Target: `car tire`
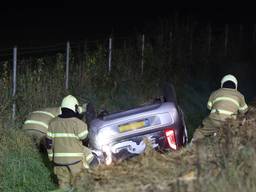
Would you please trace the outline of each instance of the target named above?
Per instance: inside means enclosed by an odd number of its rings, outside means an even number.
[[[91,121],[96,118],[96,112],[93,104],[89,102],[87,105],[86,111],[85,114],[85,119],[87,124],[90,125]]]
[[[165,103],[166,102],[173,102],[177,104],[177,100],[176,93],[175,89],[172,83],[170,82],[164,82],[162,86],[162,90]]]
[[[100,111],[97,117],[98,118],[102,119],[106,116],[110,114],[109,113],[106,109],[104,109]]]
[[[186,125],[184,117],[184,114],[181,108],[179,108],[180,113],[181,115],[180,114],[181,120],[181,121],[183,129],[183,145],[186,145],[188,142],[188,134]]]

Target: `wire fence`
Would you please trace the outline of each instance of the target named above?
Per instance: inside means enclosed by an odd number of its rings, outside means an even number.
[[[68,90],[70,86],[69,82],[72,77],[70,77],[70,70],[75,67],[77,71],[84,71],[83,65],[72,66],[70,61],[73,59],[71,55],[76,55],[76,61],[80,62],[94,50],[102,47],[102,52],[105,58],[104,63],[107,73],[111,74],[113,67],[118,69],[118,66],[113,66],[113,60],[116,61],[128,55],[118,55],[118,51],[126,51],[135,50],[135,54],[137,69],[142,76],[148,66],[161,74],[161,71],[170,70],[174,71],[181,67],[185,70],[189,70],[193,74],[195,63],[200,64],[202,74],[205,70],[214,71],[218,71],[220,66],[214,66],[209,68],[208,64],[214,59],[219,61],[223,58],[241,56],[245,50],[250,50],[254,55],[255,51],[255,39],[256,29],[255,25],[248,27],[251,29],[246,31],[244,27],[239,26],[239,30],[234,30],[234,26],[226,24],[219,31],[210,24],[205,25],[204,30],[198,28],[190,23],[187,27],[181,25],[178,27],[174,25],[170,31],[165,30],[164,32],[148,34],[141,34],[133,36],[126,36],[116,37],[112,35],[108,38],[95,40],[73,41],[64,42],[43,46],[19,47],[0,49],[0,64],[7,60],[12,64],[12,89],[12,97],[16,98],[17,77],[17,73],[20,69],[19,66],[23,66],[23,58],[27,59],[35,57],[42,57],[53,54],[54,55],[61,53],[65,56],[64,79],[65,89]],[[157,55],[157,61],[152,65],[148,65],[148,59],[154,60],[153,55]],[[14,99],[13,108],[13,119],[15,119],[15,114],[16,108]],[[246,42],[246,49],[244,50],[243,42]],[[176,63],[181,63],[181,65],[175,67]]]

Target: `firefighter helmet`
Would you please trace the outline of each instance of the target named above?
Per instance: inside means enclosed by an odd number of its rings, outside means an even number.
[[[61,108],[67,108],[75,112],[75,113],[79,111],[78,110],[79,105],[78,101],[74,96],[70,95],[69,95],[65,97],[64,97],[61,104]]]
[[[238,86],[238,82],[236,78],[236,77],[230,74],[229,74],[227,75],[226,75],[222,78],[221,83],[221,88],[222,88],[225,82],[230,81],[234,83],[235,84],[235,88],[236,90]]]

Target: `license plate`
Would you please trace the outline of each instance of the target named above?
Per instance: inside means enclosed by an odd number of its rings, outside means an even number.
[[[119,125],[119,132],[125,132],[138,129],[142,128],[146,126],[148,126],[149,122],[147,119],[145,120],[139,121],[127,124]]]

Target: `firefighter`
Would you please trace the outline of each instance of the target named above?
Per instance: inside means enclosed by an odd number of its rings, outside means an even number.
[[[227,118],[236,119],[238,113],[247,113],[248,107],[246,103],[243,95],[237,90],[238,82],[235,76],[228,74],[223,77],[221,81],[221,88],[213,92],[210,96],[207,104],[207,108],[211,111],[210,112],[209,116],[204,119],[201,126],[197,129],[194,134],[192,139],[192,143],[197,141],[208,136],[212,136],[217,134],[218,129],[223,123]]]
[[[22,127],[22,128],[28,135],[32,137],[37,146],[41,148],[41,149],[45,149],[45,139],[49,123],[52,119],[60,114],[60,107],[54,107],[50,108],[46,108],[37,110],[30,113],[24,123]]]
[[[47,132],[46,143],[49,160],[53,162],[54,168],[54,173],[57,175],[59,187],[62,191],[67,191],[73,188],[75,184],[76,179],[79,179],[84,169],[89,168],[89,166],[97,165],[98,162],[97,159],[89,149],[83,145],[83,141],[87,139],[88,131],[86,123],[81,120],[79,113],[81,113],[78,101],[74,96],[68,95],[62,100],[61,107],[61,114],[50,122],[49,127]]]

